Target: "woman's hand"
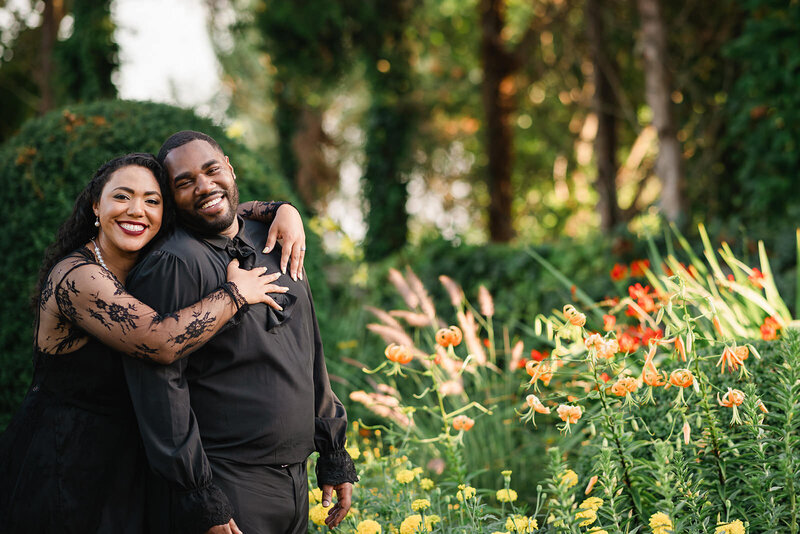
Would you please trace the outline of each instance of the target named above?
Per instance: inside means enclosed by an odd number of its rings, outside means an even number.
[[[303,278],[303,265],[306,247],[305,233],[302,219],[298,210],[289,204],[283,204],[278,209],[269,230],[266,245],[263,252],[267,253],[274,247],[277,240],[281,240],[282,250],[282,255],[280,263],[281,271],[286,274],[287,265],[291,257],[290,274],[291,278],[296,281]]]
[[[264,303],[277,310],[282,310],[282,307],[278,305],[267,293],[286,293],[289,289],[283,286],[279,286],[272,283],[280,277],[281,273],[266,274],[267,267],[257,267],[251,270],[247,270],[240,268],[238,259],[234,259],[228,264],[227,271],[227,281],[235,284],[237,289],[248,304]]]

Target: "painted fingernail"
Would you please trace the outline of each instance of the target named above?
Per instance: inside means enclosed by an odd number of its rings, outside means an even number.
[[[268,253],[270,249],[270,247],[268,246],[263,249],[262,253]]]

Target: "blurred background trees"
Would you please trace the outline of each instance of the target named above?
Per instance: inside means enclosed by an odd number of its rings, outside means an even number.
[[[729,227],[761,225],[765,213],[788,220],[798,211],[790,193],[798,168],[797,112],[799,3],[762,0],[707,2],[524,0],[400,0],[375,4],[348,0],[199,0],[210,10],[209,29],[216,45],[229,107],[224,113],[250,146],[268,157],[291,181],[299,197],[325,217],[331,204],[341,206],[338,221],[358,215],[360,226],[352,235],[368,260],[379,260],[435,233],[455,242],[526,242],[646,226],[661,217],[687,226],[709,216]],[[0,40],[0,96],[3,102],[0,141],[6,140],[29,118],[67,104],[115,97],[114,72],[119,64],[111,0],[4,1]]]

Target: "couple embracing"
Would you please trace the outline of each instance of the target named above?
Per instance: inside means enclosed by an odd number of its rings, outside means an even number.
[[[77,200],[73,212],[46,253],[37,290],[33,382],[20,408],[0,440],[0,532],[205,533],[303,533],[307,529],[308,499],[306,459],[318,450],[317,477],[325,505],[338,495],[326,521],[329,527],[337,526],[349,511],[356,471],[345,448],[346,412],[330,387],[311,294],[302,269],[305,240],[301,217],[291,205],[279,202],[255,202],[239,205],[234,170],[215,139],[199,132],[181,131],[166,140],[156,158],[148,154],[130,154],[110,161],[100,168]],[[265,234],[268,247],[260,251]],[[273,246],[280,237],[284,247]]]

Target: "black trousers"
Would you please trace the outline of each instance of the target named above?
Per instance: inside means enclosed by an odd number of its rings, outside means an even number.
[[[307,530],[309,505],[308,498],[308,480],[305,462],[283,466],[267,466],[242,464],[209,457],[212,470],[214,483],[228,496],[235,510],[234,519],[238,527],[246,534],[305,534]]]
[[[305,534],[308,530],[308,475],[305,462],[285,466],[255,465],[242,464],[216,458],[208,458],[214,475],[214,482],[228,497],[235,510],[233,518],[240,530],[248,534]]]

